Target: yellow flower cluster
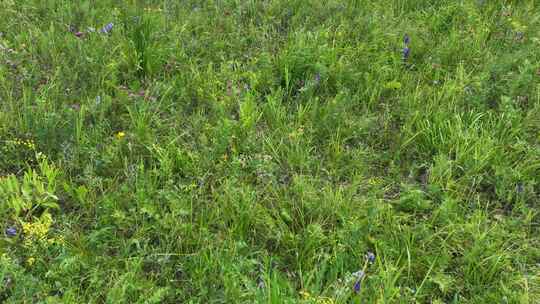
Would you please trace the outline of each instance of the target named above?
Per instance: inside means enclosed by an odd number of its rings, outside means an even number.
[[[36,148],[35,143],[34,141],[30,139],[26,140],[20,139],[13,139],[15,140],[11,140],[10,142],[18,146],[22,146],[26,147],[31,150],[35,150]]]
[[[11,155],[11,153],[20,153],[27,154],[32,151],[35,155],[35,157],[38,161],[41,160],[47,159],[46,155],[39,151],[38,151],[34,140],[30,139],[24,139],[17,138],[10,140],[0,141],[0,154],[5,153],[8,155]]]
[[[367,181],[369,185],[375,186],[380,185],[385,181],[382,178],[378,177],[375,177],[371,178]]]
[[[33,242],[45,240],[53,221],[51,215],[48,213],[44,213],[41,217],[37,222],[29,223],[23,223],[22,225],[23,231],[26,237],[24,242],[25,246],[31,246]]]
[[[27,247],[31,247],[34,243],[39,243],[46,246],[49,245],[56,245],[63,246],[65,243],[65,239],[63,236],[53,237],[48,236],[50,228],[53,222],[52,216],[48,213],[44,213],[38,221],[30,223],[22,223],[22,228],[25,236],[24,245]]]
[[[303,290],[298,293],[302,296],[303,300],[310,301],[314,301],[314,303],[321,304],[335,304],[335,303],[334,299],[328,297],[316,296],[318,297],[314,297],[307,291]]]
[[[160,8],[146,7],[145,6],[144,11],[150,12],[153,11],[160,12],[163,10]]]

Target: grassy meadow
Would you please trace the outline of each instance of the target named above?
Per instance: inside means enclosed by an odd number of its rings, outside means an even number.
[[[452,0],[176,0],[132,1],[2,0],[0,8],[0,303],[296,303],[311,304],[362,303],[469,303],[540,304],[540,5],[539,1]]]

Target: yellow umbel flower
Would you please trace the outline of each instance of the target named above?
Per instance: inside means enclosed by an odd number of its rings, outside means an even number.
[[[44,213],[38,221],[30,223],[25,223],[27,222],[22,223],[23,233],[24,231],[25,239],[24,244],[27,246],[31,246],[33,242],[42,240],[46,239],[46,237],[52,224],[52,216],[48,213]]]

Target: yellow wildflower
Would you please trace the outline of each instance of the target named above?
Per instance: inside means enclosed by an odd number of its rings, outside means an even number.
[[[126,133],[125,135],[125,132],[121,131],[119,132],[115,135],[117,139],[121,139],[125,137]]]
[[[32,266],[35,262],[35,258],[33,257],[29,257],[26,261],[26,263],[29,265],[27,266]]]
[[[28,223],[24,222],[22,224],[23,231],[26,237],[25,240],[25,245],[30,246],[33,241],[37,241],[42,240],[46,237],[52,224],[52,216],[48,213],[44,213],[38,221],[32,223]]]
[[[332,298],[324,297],[320,297],[317,299],[317,303],[320,304],[335,304],[335,302]]]
[[[307,300],[311,298],[311,294],[307,291],[303,290],[299,292],[299,293],[305,301],[306,300]]]

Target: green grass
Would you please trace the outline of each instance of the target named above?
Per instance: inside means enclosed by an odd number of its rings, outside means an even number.
[[[0,5],[0,303],[540,303],[540,14],[537,1],[327,0],[116,1],[3,0]],[[403,35],[410,35],[410,57],[402,59]],[[360,292],[353,291],[358,270],[365,271]],[[109,34],[99,32],[109,21],[115,25]],[[368,251],[377,255],[373,264],[365,259]]]

